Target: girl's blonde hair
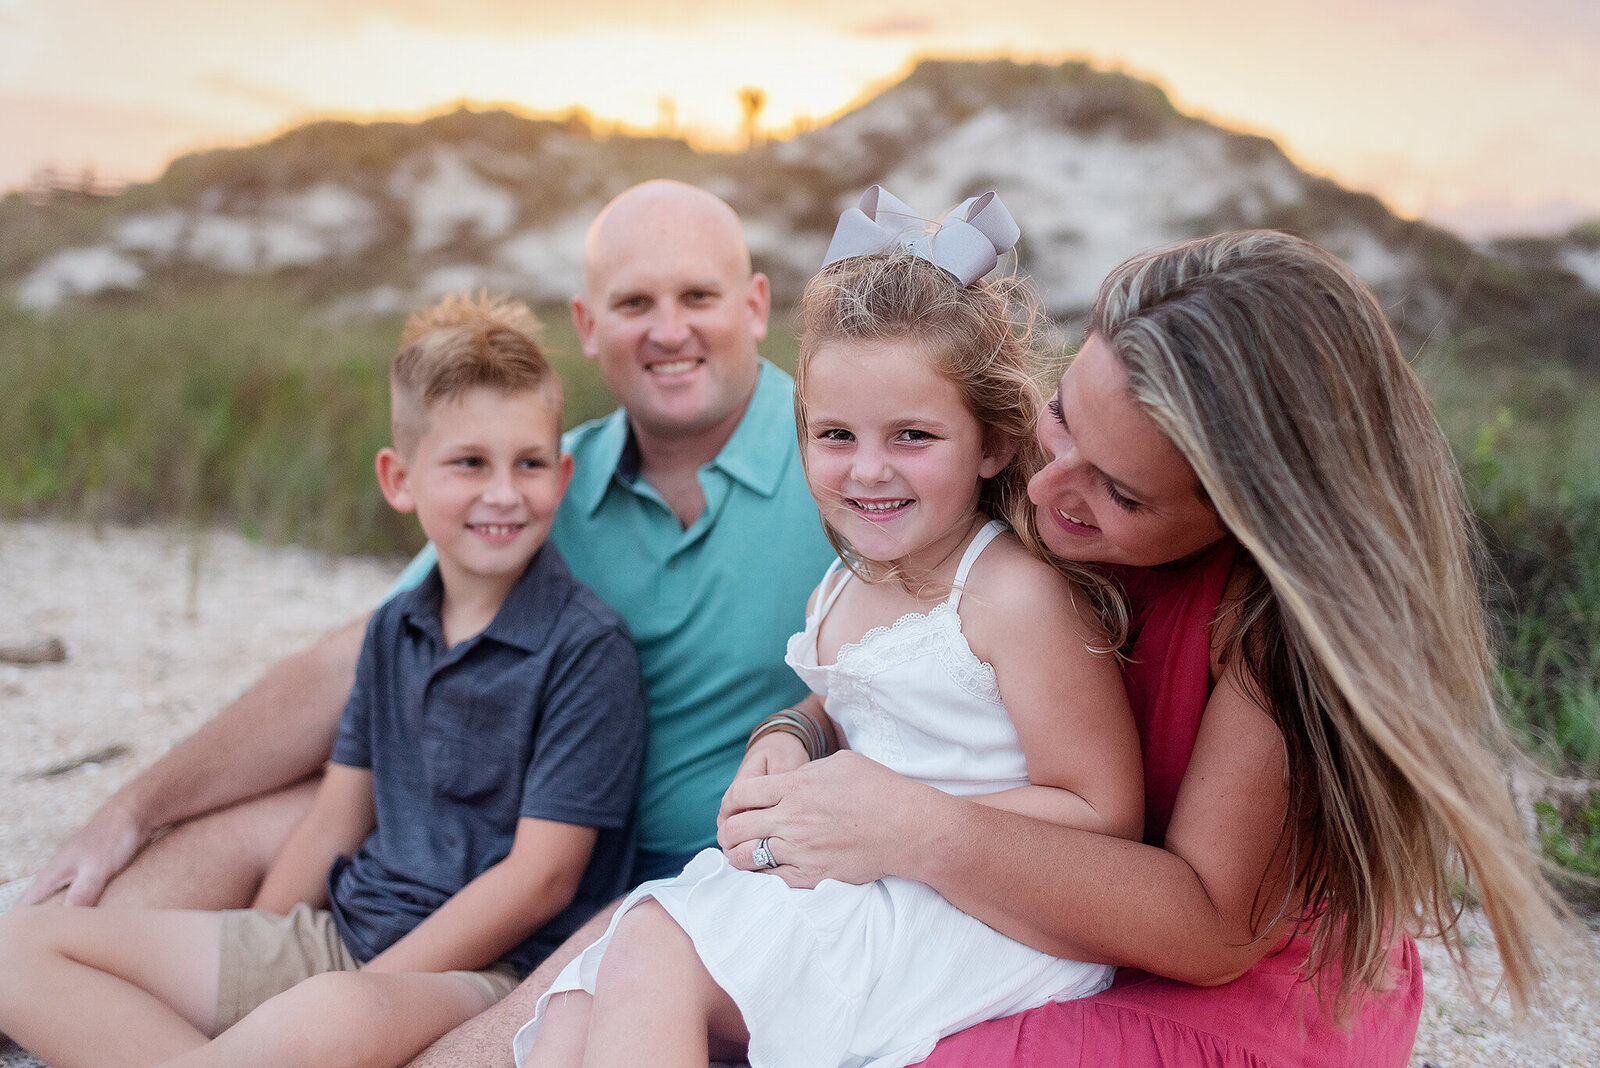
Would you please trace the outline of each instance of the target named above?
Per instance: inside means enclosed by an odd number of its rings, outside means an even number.
[[[1456,855],[1493,928],[1514,1004],[1523,1006],[1538,981],[1537,942],[1556,933],[1559,907],[1528,848],[1495,750],[1508,751],[1496,704],[1474,529],[1456,464],[1424,394],[1372,292],[1343,263],[1308,242],[1281,233],[1260,231],[1221,235],[1139,255],[1108,277],[1090,313],[1088,332],[1105,340],[1127,371],[1130,393],[1188,460],[1219,516],[1252,560],[1227,656],[1242,656],[1260,704],[1274,716],[1286,743],[1290,805],[1284,833],[1293,884],[1315,924],[1308,970],[1380,986],[1396,930],[1442,933],[1459,963],[1464,959],[1451,887]],[[1264,931],[1288,904],[1258,901],[1257,928]],[[1343,983],[1337,1001],[1344,1007],[1361,987]]]
[[[826,267],[808,282],[800,307],[803,330],[796,376],[795,412],[804,463],[808,421],[806,400],[810,359],[823,347],[838,342],[914,341],[933,361],[937,370],[957,386],[966,407],[983,429],[986,448],[1012,451],[1010,462],[981,487],[979,507],[988,516],[1006,521],[1029,550],[1047,557],[1038,536],[1035,513],[1027,495],[1027,480],[1042,464],[1042,452],[1033,429],[1044,397],[1038,377],[1044,361],[1036,345],[1037,302],[1027,284],[1015,276],[963,286],[945,270],[908,253],[885,253],[845,258]],[[880,581],[887,573],[862,560],[832,526],[824,522],[826,536],[847,565],[865,578]],[[1071,574],[1104,589],[1104,580],[1073,568]]]

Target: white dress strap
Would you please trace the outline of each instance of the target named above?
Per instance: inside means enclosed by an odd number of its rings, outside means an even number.
[[[842,560],[837,558],[829,566],[818,586],[818,598],[807,618],[807,628],[809,629],[827,614],[848,582],[853,573],[843,568]],[[841,572],[839,580],[829,588],[828,583],[836,574]]]
[[[966,548],[953,581],[951,592],[946,602],[953,608],[958,608],[964,585],[971,567],[983,550],[999,535],[1008,529],[1006,524],[998,520],[990,520],[973,537]]]

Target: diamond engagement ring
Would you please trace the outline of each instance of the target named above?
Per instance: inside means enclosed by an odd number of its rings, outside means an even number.
[[[763,838],[756,845],[752,854],[752,862],[758,868],[763,869],[774,868],[779,866],[768,845],[770,838]]]

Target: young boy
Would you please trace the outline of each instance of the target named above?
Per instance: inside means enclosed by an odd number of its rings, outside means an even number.
[[[310,812],[289,838],[249,910],[218,913],[33,907],[0,918],[0,1029],[55,1066],[398,1064],[502,996],[591,913],[626,890],[631,869],[632,815],[643,751],[644,706],[634,649],[621,619],[572,577],[546,536],[572,472],[572,456],[560,452],[561,385],[529,335],[538,325],[523,305],[451,298],[408,323],[391,368],[393,446],[377,454],[378,482],[392,507],[415,514],[438,551],[438,566],[422,585],[387,602],[371,621],[329,767]]]

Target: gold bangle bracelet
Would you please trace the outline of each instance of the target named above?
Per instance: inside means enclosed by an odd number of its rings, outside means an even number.
[[[772,733],[785,733],[794,736],[802,743],[809,759],[818,759],[831,751],[820,725],[814,717],[797,709],[786,708],[765,718],[752,732],[747,742],[746,750],[762,737]]]

